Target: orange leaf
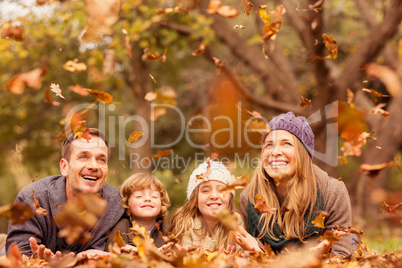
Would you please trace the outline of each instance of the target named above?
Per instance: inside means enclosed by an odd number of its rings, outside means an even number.
[[[354,95],[353,91],[348,88],[347,91],[347,104],[350,105],[352,104],[354,99]]]
[[[102,91],[96,90],[87,89],[88,92],[93,95],[96,95],[98,101],[103,103],[108,104],[112,103],[113,99],[113,97],[108,93]]]
[[[136,140],[142,136],[143,134],[143,132],[139,131],[135,131],[131,133],[129,138],[128,141],[130,143]]]
[[[392,212],[402,207],[402,202],[398,204],[394,205],[390,205],[388,204],[384,201],[380,206],[380,211],[384,213]]]
[[[42,86],[42,77],[46,72],[47,68],[45,67],[40,67],[28,72],[17,75],[12,78],[11,79],[8,83],[6,87],[8,90],[14,94],[22,94],[26,86],[35,89],[40,89]]]
[[[246,0],[243,0],[243,7],[244,13],[248,16],[250,15],[251,11],[254,6],[255,5],[251,3]]]
[[[83,88],[79,85],[73,85],[75,86],[70,86],[67,88],[77,94],[82,95],[80,96],[85,96],[89,95],[89,93],[88,89]]]
[[[241,177],[235,178],[232,182],[225,186],[221,189],[222,192],[229,191],[234,191],[239,189],[243,189],[247,187],[250,181],[251,180],[249,176],[245,174],[244,173]]]
[[[12,205],[8,205],[0,207],[0,216],[5,217],[10,219],[12,225],[19,224],[23,224],[33,217],[35,213],[28,204],[20,202],[16,202]]]
[[[325,228],[324,223],[325,218],[321,213],[310,223],[314,224],[315,227],[318,227],[323,229]]]
[[[370,114],[380,114],[382,119],[388,118],[390,115],[390,113],[389,112],[382,109],[382,108],[386,106],[386,103],[380,103],[372,109],[370,110]]]
[[[2,38],[9,38],[18,41],[23,41],[23,30],[21,26],[11,26],[11,24],[9,23],[4,23],[1,28],[1,34]]]
[[[59,106],[60,104],[60,102],[53,100],[53,99],[50,94],[50,90],[48,89],[46,89],[45,93],[44,100],[54,106]]]
[[[119,247],[123,247],[127,245],[126,244],[123,239],[119,230],[116,230],[114,236],[113,241],[117,243]]]
[[[199,55],[205,51],[205,45],[202,43],[200,43],[197,48],[197,49],[192,52],[192,56],[196,56]]]
[[[364,119],[364,113],[361,112],[343,102],[339,102],[339,115],[337,119],[340,133],[342,139],[349,141],[357,140],[361,133],[367,129],[367,125]]]
[[[155,155],[151,155],[150,158],[155,159],[170,155],[173,151],[173,149],[170,149],[166,150],[157,150],[157,153]]]
[[[368,176],[369,176],[373,179],[378,176],[380,171],[385,168],[393,165],[393,161],[383,163],[374,165],[366,164],[361,164],[360,167],[359,172],[363,172],[366,171]]]
[[[390,95],[385,95],[376,91],[375,91],[372,89],[362,88],[362,91],[370,93],[375,96],[378,97],[390,97]]]
[[[277,214],[276,213],[276,211],[267,207],[265,198],[264,197],[257,194],[256,197],[256,204],[254,209],[257,213],[261,214],[262,213],[269,213],[273,215]]]
[[[70,72],[79,72],[84,71],[88,68],[87,67],[84,63],[78,63],[78,59],[74,59],[76,60],[68,60],[63,66],[64,69]]]
[[[325,34],[322,35],[324,44],[328,51],[329,55],[329,56],[331,59],[335,59],[337,58],[338,46],[334,38]]]
[[[32,195],[33,201],[33,205],[35,209],[36,207],[36,214],[42,215],[45,216],[49,213],[45,210],[45,209],[41,207],[38,200],[35,196],[35,190],[33,189]]]
[[[300,96],[302,101],[301,100],[300,106],[304,108],[310,106],[311,106],[311,100],[308,99],[303,97],[304,96]]]

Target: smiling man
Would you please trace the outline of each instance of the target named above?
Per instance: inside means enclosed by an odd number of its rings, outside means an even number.
[[[23,254],[31,255],[37,252],[40,258],[49,259],[56,255],[61,255],[61,252],[72,252],[77,253],[95,250],[104,250],[109,230],[116,224],[123,215],[124,211],[120,204],[121,197],[117,188],[105,183],[108,170],[108,162],[110,153],[108,144],[103,133],[96,129],[90,128],[90,139],[74,139],[73,133],[66,137],[62,146],[62,158],[60,162],[60,170],[62,175],[56,175],[44,178],[32,183],[21,190],[15,201],[26,203],[33,207],[32,191],[35,190],[35,196],[38,200],[40,205],[49,213],[45,216],[36,215],[24,224],[13,225],[9,223],[6,247],[7,253],[12,244],[16,244]],[[58,236],[60,228],[55,222],[53,218],[62,205],[68,201],[74,199],[77,193],[97,193],[107,201],[107,208],[91,231],[92,237],[90,241],[85,244],[67,244],[64,239]]]

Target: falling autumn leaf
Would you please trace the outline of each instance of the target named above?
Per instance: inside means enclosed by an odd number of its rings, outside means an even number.
[[[144,51],[144,53],[141,58],[142,61],[150,60],[151,61],[159,61],[163,59],[163,56],[159,55],[159,53],[154,53],[154,54],[149,51],[149,48],[145,48]]]
[[[321,236],[318,237],[319,241],[325,240],[325,239],[331,242],[334,242],[339,241],[339,237],[332,231],[327,231]]]
[[[88,89],[84,88],[83,88],[79,85],[75,85],[73,86],[69,86],[68,89],[77,94],[82,95],[80,96],[85,96],[89,95],[89,93]]]
[[[271,18],[271,14],[266,11],[267,6],[265,5],[260,5],[259,8],[259,13],[260,17],[264,23],[265,25],[270,23]]]
[[[234,29],[243,29],[246,27],[243,25],[236,25],[235,24]]]
[[[136,140],[142,136],[143,134],[143,132],[139,131],[135,131],[131,133],[129,137],[128,142],[130,143]]]
[[[153,76],[152,74],[149,74],[150,77],[155,84],[157,83],[157,82]]]
[[[25,223],[34,216],[35,216],[35,213],[28,204],[20,202],[16,202],[13,204],[0,207],[0,215],[1,217],[5,217],[11,220],[11,224],[14,225],[19,224],[23,224]]]
[[[63,66],[64,69],[70,72],[79,72],[84,71],[88,68],[87,67],[84,63],[80,63],[79,64],[78,59],[74,59],[76,60],[68,60]]]
[[[318,12],[324,1],[325,0],[319,0],[313,4],[309,4],[308,7],[309,9],[314,11],[317,12]]]
[[[56,95],[57,96],[63,99],[65,99],[65,98],[62,94],[62,92],[59,86],[59,84],[57,84],[51,83],[50,87],[51,91],[55,93]]]
[[[36,214],[46,216],[48,213],[45,209],[40,206],[42,205],[40,205],[38,200],[35,196],[35,191],[33,188],[32,195],[33,203],[33,207],[36,208]]]
[[[196,56],[199,55],[205,51],[205,44],[201,43],[200,43],[197,48],[197,49],[192,52],[192,56]]]
[[[116,242],[119,247],[123,247],[127,245],[126,244],[123,239],[119,230],[116,230],[114,236],[113,241]]]
[[[386,95],[378,92],[372,89],[362,88],[362,91],[367,92],[377,97],[390,97],[390,95]]]
[[[234,191],[239,189],[243,189],[247,187],[250,181],[251,180],[249,176],[245,174],[244,173],[241,177],[235,178],[232,182],[225,186],[220,190],[223,192],[230,191]]]
[[[348,105],[352,105],[354,99],[354,95],[353,91],[348,88],[347,91],[347,103]]]
[[[336,226],[336,231],[339,231],[349,233],[355,234],[360,236],[363,235],[364,235],[364,231],[356,229],[354,226],[349,226],[341,227],[337,225]]]
[[[46,89],[45,93],[44,100],[54,106],[60,106],[60,102],[53,100],[53,99],[50,94],[50,90],[48,89]]]
[[[21,26],[13,26],[9,23],[4,23],[1,28],[1,34],[2,38],[9,38],[18,41],[23,41],[23,30]]]
[[[54,218],[57,225],[61,227],[58,237],[64,237],[67,243],[71,244],[75,243],[79,244],[83,244],[87,242],[91,239],[92,235],[90,231],[95,225],[100,217],[104,212],[106,208],[106,201],[99,194],[93,193],[80,194],[82,193],[76,195],[75,199],[67,201],[56,214]]]
[[[263,213],[269,213],[273,215],[277,214],[276,213],[276,210],[271,209],[267,207],[265,198],[264,197],[257,194],[255,198],[256,198],[256,204],[254,208],[255,211],[260,214]]]
[[[398,203],[400,204],[390,205],[388,204],[384,201],[380,206],[380,211],[384,213],[387,213],[395,211],[400,208],[402,207],[402,202]]]
[[[42,78],[45,73],[46,73],[47,69],[46,67],[40,67],[28,72],[22,73],[11,78],[6,87],[8,90],[14,94],[22,94],[25,88],[26,87],[30,87],[34,89],[40,89],[42,86]]]
[[[248,16],[250,15],[251,11],[254,6],[255,5],[251,3],[246,0],[243,0],[243,7],[244,13]]]
[[[319,214],[311,223],[316,227],[322,228],[323,229],[325,228],[324,223],[325,217],[321,214]]]
[[[226,209],[221,211],[216,215],[216,217],[221,223],[224,228],[229,231],[235,231],[235,232],[239,230],[238,226],[239,228],[237,217],[234,215],[229,215],[228,211]]]
[[[122,31],[125,36],[124,42],[124,46],[126,49],[128,53],[130,59],[131,57],[132,59],[132,52],[131,54],[132,47],[128,33],[129,32],[125,29],[122,30]]]
[[[350,106],[347,103],[341,102],[339,104],[339,115],[337,119],[338,123],[338,127],[340,132],[341,138],[348,141],[352,141],[357,140],[361,133],[365,131],[368,127],[364,119],[364,113],[360,111],[355,108]]]
[[[173,151],[173,149],[170,149],[166,150],[157,150],[157,153],[153,155],[152,154],[149,158],[153,159],[157,159],[162,157],[170,155]]]
[[[363,172],[366,171],[368,176],[372,178],[373,179],[378,176],[380,171],[385,168],[393,165],[393,161],[383,163],[374,165],[366,164],[361,164],[360,167],[359,172]]]
[[[371,109],[369,113],[372,114],[380,114],[382,119],[388,118],[390,115],[390,113],[389,112],[382,109],[382,108],[386,106],[386,103],[380,103],[377,105],[372,109]]]
[[[301,100],[302,100],[299,105],[304,108],[310,106],[311,106],[311,100],[308,99],[303,97],[304,96],[300,96]]]
[[[331,59],[336,59],[337,57],[338,50],[338,46],[334,38],[325,34],[322,35],[323,39],[323,42],[328,51],[329,57]]]
[[[113,102],[113,97],[108,93],[101,91],[97,90],[87,89],[88,93],[92,94],[97,96],[97,100],[100,102],[107,104],[109,104]]]
[[[152,101],[156,100],[157,96],[157,93],[156,93],[152,91],[148,92],[147,93],[144,98],[144,99],[148,101]]]
[[[107,35],[112,35],[113,31],[112,27],[119,18],[120,7],[122,0],[105,0],[101,1],[93,0],[85,0],[85,11],[87,16],[86,25],[86,31],[82,37],[82,41],[86,43],[88,42],[92,42],[101,40],[102,36]]]
[[[227,5],[223,5],[221,0],[210,0],[207,11],[208,14],[217,14],[223,17],[230,18],[236,17],[239,13],[235,8]]]
[[[345,157],[350,156],[360,156],[361,154],[361,150],[362,146],[366,144],[368,139],[371,139],[376,140],[376,138],[372,136],[373,132],[367,133],[369,132],[363,132],[356,139],[349,141],[345,141],[340,149],[343,153],[344,158]]]
[[[218,158],[219,156],[219,154],[215,152],[211,154],[211,158],[214,159]]]

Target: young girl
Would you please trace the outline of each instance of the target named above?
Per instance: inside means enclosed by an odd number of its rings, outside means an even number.
[[[107,245],[112,244],[115,233],[115,231],[120,231],[123,239],[127,245],[134,246],[133,241],[134,234],[129,231],[132,226],[132,221],[134,221],[141,227],[145,227],[148,231],[149,236],[154,239],[154,243],[156,247],[160,247],[165,244],[165,242],[160,235],[156,226],[156,222],[158,224],[161,232],[166,235],[169,228],[168,224],[164,219],[167,215],[168,211],[167,210],[170,205],[170,201],[165,187],[154,175],[150,174],[137,173],[125,180],[121,187],[120,192],[122,199],[121,204],[126,210],[126,217],[124,217],[118,222],[109,235]]]
[[[234,197],[234,192],[222,192],[221,189],[230,183],[232,179],[230,172],[222,163],[210,160],[201,164],[195,169],[191,175],[187,189],[187,201],[184,206],[177,211],[172,219],[172,232],[179,240],[178,244],[186,248],[195,245],[203,245],[204,250],[208,250],[213,251],[217,249],[234,249],[236,244],[229,232],[225,229],[217,218],[217,214],[226,209],[230,215],[235,215],[240,226],[243,226],[243,222],[239,213],[235,212]]]
[[[276,117],[269,122],[270,132],[264,133],[262,141],[261,163],[256,169],[249,185],[241,194],[241,211],[247,222],[248,232],[262,242],[269,244],[274,251],[278,252],[292,244],[301,244],[309,239],[316,243],[318,235],[336,228],[336,224],[342,227],[351,227],[351,207],[347,190],[344,183],[333,178],[312,163],[314,148],[314,135],[305,117],[297,117],[290,112]],[[340,236],[339,240],[332,245],[330,241],[325,240],[310,249],[320,251],[321,253],[330,252],[334,255],[350,255],[354,250],[351,234],[341,236],[342,232],[338,231],[334,234]],[[265,198],[267,206],[274,209],[278,212],[273,215],[269,213],[259,214],[254,211],[257,194]],[[323,230],[317,227],[311,222],[322,212],[325,217]]]

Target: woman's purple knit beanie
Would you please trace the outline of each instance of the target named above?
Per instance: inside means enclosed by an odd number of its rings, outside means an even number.
[[[314,150],[314,135],[312,130],[305,117],[301,116],[296,117],[292,111],[287,113],[281,114],[275,117],[269,122],[269,126],[271,131],[276,130],[285,130],[289,132],[298,138],[301,142],[307,151],[311,158],[313,158]],[[262,142],[264,142],[268,132],[263,132],[262,138]]]

